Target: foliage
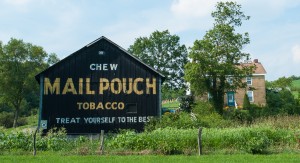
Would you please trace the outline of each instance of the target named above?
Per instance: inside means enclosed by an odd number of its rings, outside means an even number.
[[[192,118],[190,114],[186,112],[178,112],[174,113],[169,113],[165,114],[160,118],[154,118],[149,121],[145,126],[145,130],[148,131],[152,131],[156,129],[162,128],[166,128],[170,127],[180,129],[185,129],[196,128],[202,126],[206,126],[200,121],[198,121]]]
[[[196,115],[197,119],[197,121],[200,121],[203,126],[203,127],[212,128],[222,128],[226,127],[235,126],[235,122],[233,122],[226,120],[219,114],[215,111],[213,107],[210,103],[201,101],[197,101],[192,110],[192,112]]]
[[[271,148],[286,149],[293,150],[298,148],[299,135],[300,131],[299,124],[299,116],[279,116],[275,117],[264,118],[254,121],[252,125],[224,128],[203,128],[202,137],[203,151],[206,153],[212,153],[224,151],[243,153],[269,153]],[[165,127],[167,128],[158,128],[148,132],[138,133],[128,130],[123,130],[118,134],[106,134],[105,143],[105,149],[107,153],[118,151],[150,151],[157,154],[195,154],[197,151],[197,140],[198,128],[175,129],[177,128]],[[88,154],[96,154],[93,151],[97,150],[99,146],[99,139],[93,142],[83,135],[75,138],[68,138],[65,134],[65,130],[60,130],[54,129],[45,136],[37,135],[37,151],[65,151],[68,155],[77,154],[85,155]],[[20,150],[25,151],[31,151],[33,147],[32,137],[32,133],[18,132],[4,132],[0,130],[0,153],[9,152],[9,153]]]
[[[291,88],[291,90],[295,98],[298,99],[299,103],[300,101],[300,79],[296,80],[293,80]]]
[[[13,120],[14,116],[13,113],[3,112],[1,113],[0,114],[0,126],[2,126],[6,128],[9,128],[13,126]]]
[[[300,76],[297,76],[293,75],[291,76],[292,80],[300,80]]]
[[[173,100],[175,101],[166,102],[162,104],[162,107],[165,108],[175,109],[179,108],[179,104],[180,104],[177,100]]]
[[[70,148],[70,147],[74,146],[74,142],[78,140],[71,140],[67,139],[66,135],[66,131],[63,129],[59,129],[55,128],[50,130],[47,134],[47,136],[42,136],[41,134],[37,134],[36,145],[37,150],[46,150],[57,151]],[[14,132],[6,133],[0,132],[0,150],[18,150],[20,149],[25,151],[29,151],[33,149],[33,142],[32,133],[20,132]]]
[[[38,91],[38,85],[34,77],[35,75],[44,69],[49,66],[47,59],[49,56],[43,49],[42,47],[26,43],[22,40],[12,38],[9,42],[5,45],[0,44],[0,90],[2,98],[1,102],[5,101],[8,105],[12,107],[14,112],[14,121],[13,126],[16,127],[18,118],[21,110],[23,109],[27,103],[28,108],[37,107]],[[57,58],[55,54],[51,54],[52,61]],[[34,97],[34,99],[31,98]]]
[[[280,77],[282,78],[278,78],[277,80],[271,82],[267,82],[266,85],[267,88],[278,88],[285,89],[291,87],[293,80],[291,77],[285,78],[287,77]]]
[[[12,112],[1,112],[0,115],[0,126],[2,126],[6,128],[11,128],[13,126],[13,122],[14,116]],[[26,118],[22,117],[20,119],[19,117],[18,124],[19,125],[26,125],[27,123],[27,122]]]
[[[137,134],[133,132],[128,132],[124,134],[120,134],[118,135],[114,138],[112,140],[108,145],[108,147],[113,148],[121,148],[133,150],[141,150],[148,149],[160,151],[163,154],[176,154],[181,153],[183,148],[196,148],[197,144],[197,139],[194,139],[198,136],[196,131],[191,129],[182,130],[169,128],[165,128],[163,129],[158,129],[148,133],[145,133]]]
[[[176,35],[171,35],[168,30],[163,31],[155,31],[148,37],[140,37],[135,40],[134,44],[129,47],[128,51],[156,70],[161,73],[165,76],[165,80],[163,84],[163,93],[172,94],[172,93],[167,91],[177,90],[181,90],[179,89],[185,88],[185,83],[183,79],[184,71],[184,66],[187,62],[187,50],[185,45],[180,45],[180,38]],[[166,97],[164,98],[170,98]]]
[[[249,141],[248,141],[244,147],[244,150],[245,148],[247,152],[254,154],[262,154],[266,153],[269,146],[270,146],[271,142],[268,137],[267,137],[265,133],[250,133],[253,134],[253,135]]]
[[[259,153],[263,153],[267,151],[270,145],[281,144],[296,144],[296,140],[294,138],[294,132],[290,130],[286,129],[276,129],[264,127],[257,128],[255,127],[243,127],[241,128],[227,128],[221,129],[209,128],[211,129],[204,128],[202,136],[203,144],[203,150],[206,151],[228,149],[242,150],[246,152],[255,154]],[[127,132],[124,134],[120,134],[115,137],[109,142],[108,147],[111,148],[121,148],[129,150],[149,150],[158,151],[164,154],[177,154],[184,153],[185,149],[189,149],[192,151],[197,151],[197,137],[198,129],[183,129],[165,128],[163,129],[157,129],[151,132],[147,132],[138,134],[133,132]]]
[[[272,91],[268,91],[267,94],[266,98],[267,102],[267,106],[266,110],[265,115],[270,115],[287,114],[291,115],[296,114],[300,114],[300,106],[298,101],[297,103],[297,101],[289,90],[283,90],[278,92]]]
[[[298,88],[299,90],[300,86],[300,79],[296,80],[293,80],[291,85],[293,86],[291,87]]]
[[[179,106],[180,110],[190,113],[192,109],[192,107],[194,103],[194,97],[191,95],[185,95],[187,96],[182,96],[178,98],[179,103],[180,102]]]
[[[170,113],[168,112],[164,114],[161,118],[154,118],[149,121],[145,126],[145,130],[148,131],[152,131],[156,129],[170,127],[180,129],[189,129],[193,128],[206,127],[211,128],[213,127],[218,128],[222,128],[231,126],[235,126],[235,122],[232,122],[228,120],[223,119],[223,117],[214,111],[213,107],[208,103],[206,102],[197,102],[193,107],[191,111],[191,113],[185,112],[180,111],[182,112]]]
[[[254,67],[252,66],[244,66],[239,64],[241,61],[249,58],[249,54],[241,52],[243,47],[250,42],[249,39],[248,33],[243,34],[235,33],[235,28],[241,26],[243,20],[248,20],[250,16],[246,16],[241,10],[241,6],[233,2],[219,2],[216,6],[216,10],[211,14],[215,21],[213,28],[207,32],[202,40],[196,40],[189,54],[192,61],[186,65],[185,78],[191,85],[191,90],[195,93],[200,95],[208,92],[212,98],[213,105],[217,112],[222,115],[224,100],[224,93],[229,90],[235,90],[241,87],[245,87],[245,83],[242,82],[242,78],[247,75],[251,75]],[[232,82],[226,82],[229,75]]]
[[[225,118],[230,120],[239,122],[240,124],[247,123],[251,123],[253,119],[254,118],[250,115],[249,110],[242,110],[233,108],[229,108],[229,109],[225,111],[223,115]]]
[[[251,106],[247,93],[244,95],[243,102],[243,109],[250,109],[251,107]]]
[[[186,94],[186,90],[185,88],[177,89],[172,89],[165,87],[163,87],[162,90],[162,100],[166,100],[175,99],[181,96],[184,96]]]

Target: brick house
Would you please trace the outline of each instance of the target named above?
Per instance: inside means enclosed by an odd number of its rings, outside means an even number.
[[[255,104],[259,106],[265,106],[266,104],[266,94],[265,79],[266,71],[263,66],[259,61],[258,63],[258,59],[254,59],[254,61],[251,61],[243,63],[242,62],[243,66],[251,66],[255,65],[255,69],[252,75],[253,76],[245,77],[242,81],[247,83],[247,87],[245,88],[241,88],[235,91],[230,91],[226,93],[225,98],[225,105],[230,106],[242,106],[243,104],[243,99],[245,94],[247,93],[249,100],[251,104]]]

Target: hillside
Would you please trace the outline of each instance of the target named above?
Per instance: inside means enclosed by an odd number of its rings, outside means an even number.
[[[292,82],[292,86],[296,88],[300,89],[300,78],[299,80],[295,80]]]
[[[300,91],[300,79],[298,80],[294,80],[292,83],[292,92],[296,99],[297,97],[298,99],[298,91]]]

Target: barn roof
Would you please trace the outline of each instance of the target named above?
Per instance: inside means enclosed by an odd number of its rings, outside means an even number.
[[[73,56],[78,54],[78,52],[86,49],[92,45],[100,41],[101,40],[105,40],[114,46],[122,51],[127,55],[140,63],[151,70],[152,71],[160,76],[161,76],[164,80],[165,76],[153,68],[142,61],[138,58],[131,54],[123,48],[115,43],[109,39],[103,36],[101,36],[101,37],[93,41],[80,49],[68,56],[63,59],[57,63],[49,67],[35,76],[36,80],[39,82],[40,76],[42,74],[46,72],[46,71],[50,71],[59,64],[62,64],[68,60],[68,58],[74,57]]]

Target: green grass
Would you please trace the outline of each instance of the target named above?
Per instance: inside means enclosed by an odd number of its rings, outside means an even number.
[[[298,96],[298,92],[296,91],[292,91],[292,93],[295,99],[296,98],[297,100]]]
[[[167,108],[174,109],[179,107],[179,102],[178,101],[175,101],[171,102],[162,104],[163,109],[164,108]]]
[[[235,162],[239,163],[244,162],[270,162],[275,163],[299,162],[300,158],[300,154],[287,154],[265,155],[251,155],[247,154],[239,155],[209,155],[195,156],[175,155],[171,156],[155,155],[132,155],[124,156],[106,155],[100,156],[96,155],[80,156],[67,156],[56,154],[45,155],[43,154],[38,154],[37,156],[23,155],[15,156],[17,155],[0,156],[1,163],[8,162],[39,162],[37,163],[44,162],[57,162],[55,163],[64,162],[119,162],[126,163],[141,162],[145,163],[174,162],[185,162],[183,163],[192,162]]]
[[[298,88],[300,88],[300,80],[295,80],[292,82],[292,86]]]
[[[298,89],[299,91],[300,87],[300,80],[294,80],[292,83],[292,90],[297,90]],[[298,91],[292,91],[292,95],[293,94],[295,98],[298,98],[299,94],[298,96]]]

